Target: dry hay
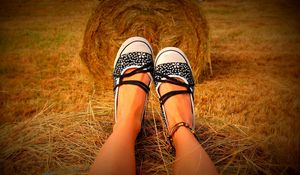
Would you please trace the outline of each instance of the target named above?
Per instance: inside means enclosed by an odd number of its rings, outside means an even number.
[[[97,99],[90,101],[86,112],[78,113],[72,113],[52,114],[44,111],[32,118],[16,123],[0,126],[0,174],[43,174],[47,175],[66,174],[86,174],[97,153],[111,132],[113,124],[113,98],[112,89],[108,91],[103,91],[101,96],[97,96]],[[81,55],[91,72],[99,79],[111,74],[114,56],[121,43],[130,36],[138,35],[146,37],[152,44],[155,52],[166,46],[177,46],[185,51],[192,63],[197,80],[203,71],[207,71],[210,65],[208,45],[208,32],[206,22],[200,12],[196,1],[170,0],[170,5],[160,1],[154,1],[149,2],[145,0],[129,1],[118,0],[112,1],[101,1],[90,21],[86,31],[84,44]],[[273,162],[262,150],[260,145],[263,141],[245,133],[249,133],[246,128],[230,124],[225,119],[200,116],[196,116],[197,135],[201,138],[200,142],[211,157],[221,174],[276,174],[285,168]],[[172,165],[174,161],[174,154],[170,151],[161,119],[156,97],[151,95],[145,123],[145,134],[138,139],[136,148],[137,166],[137,172],[143,174],[172,174]],[[136,22],[142,19],[147,22]],[[196,92],[200,88],[196,86]],[[107,83],[102,80],[102,84]]]
[[[178,47],[186,53],[191,63],[196,81],[200,79],[200,75],[211,73],[211,64],[209,52],[209,45],[208,28],[206,20],[201,11],[198,1],[192,0],[125,0],[101,0],[94,13],[89,20],[85,33],[83,47],[80,54],[82,59],[86,64],[90,71],[98,80],[102,80],[106,76],[111,77],[112,64],[118,49],[122,43],[128,38],[134,36],[142,36],[149,40],[152,45],[155,55],[161,49],[168,46],[173,46]]]
[[[20,175],[24,174],[41,174],[45,175],[68,174],[87,174],[88,171],[98,152],[111,132],[114,123],[113,114],[113,99],[110,93],[108,98],[95,99],[90,101],[86,112],[77,113],[48,114],[46,109],[34,117],[15,124],[3,125],[0,129],[1,133],[0,138],[0,174],[16,174]],[[244,128],[224,123],[227,122],[215,119],[208,121],[202,117],[196,116],[197,133],[201,143],[213,160],[221,174],[272,174],[276,171],[276,167],[268,162],[268,157],[262,151],[257,140],[252,138],[253,136],[245,135]],[[160,111],[157,107],[157,98],[152,94],[149,101],[147,112],[145,119],[144,133],[139,136],[136,145],[137,174],[172,174],[172,166],[174,162],[174,152],[171,151],[170,146],[166,137],[164,125],[160,115]],[[215,124],[215,129],[210,128],[210,124]],[[217,127],[218,132],[214,131]]]

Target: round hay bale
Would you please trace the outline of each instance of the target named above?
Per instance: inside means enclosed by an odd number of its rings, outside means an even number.
[[[155,55],[161,49],[168,46],[173,46],[178,47],[184,51],[190,60],[196,81],[204,77],[200,75],[206,75],[211,73],[211,65],[209,49],[209,29],[205,18],[200,8],[200,2],[195,0],[125,0],[101,0],[90,18],[85,32],[84,41],[80,56],[96,79],[103,80],[104,77],[111,77],[114,59],[117,52],[121,44],[128,38],[134,36],[141,36],[147,38],[152,45]]]

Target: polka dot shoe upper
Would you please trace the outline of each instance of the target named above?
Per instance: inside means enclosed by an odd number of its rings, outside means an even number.
[[[114,80],[114,88],[118,83],[119,85],[120,77],[128,68],[136,67],[134,68],[142,68],[142,70],[149,71],[152,73],[153,67],[152,54],[144,52],[129,52],[131,53],[122,54],[118,60],[117,60],[113,74]]]
[[[192,74],[192,72],[188,64],[186,63],[176,62],[173,62],[169,63],[165,63],[155,66],[155,70],[154,79],[157,80],[161,80],[165,78],[165,76],[176,76],[184,78],[188,83],[190,88],[191,88],[191,91],[193,91],[194,80]],[[159,83],[157,82],[159,81],[155,81],[155,84]]]

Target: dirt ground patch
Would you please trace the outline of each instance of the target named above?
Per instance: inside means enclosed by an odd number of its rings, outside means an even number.
[[[1,83],[0,100],[1,117],[0,134],[0,174],[86,174],[97,152],[111,131],[113,123],[113,99],[112,86],[101,86],[91,75],[80,59],[79,54],[82,45],[84,31],[91,13],[95,10],[98,1],[22,1],[1,2],[0,13],[0,76]],[[221,174],[299,174],[300,137],[298,131],[300,124],[299,118],[300,106],[300,52],[300,32],[298,8],[299,2],[281,0],[243,1],[235,0],[228,2],[217,0],[200,2],[206,15],[210,30],[213,75],[196,85],[195,100],[197,134],[201,139],[201,143],[212,158]],[[152,92],[146,118],[146,130],[147,136],[137,141],[138,171],[144,174],[165,174],[172,173],[173,154],[169,152],[157,103],[157,97]]]

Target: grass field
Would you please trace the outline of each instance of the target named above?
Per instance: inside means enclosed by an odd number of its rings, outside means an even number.
[[[90,15],[97,4],[96,0],[73,1],[69,0],[35,1],[10,0],[12,1],[1,1],[0,14],[0,100],[0,174],[85,174],[99,149],[111,131],[113,122],[113,98],[112,85],[108,86],[103,82],[95,81],[79,58],[85,28]],[[201,138],[201,142],[212,158],[221,174],[293,174],[300,173],[300,138],[299,134],[300,92],[300,25],[299,2],[282,0],[230,1],[208,0],[201,3],[210,27],[213,75],[196,85],[195,100],[198,133]],[[155,95],[152,92],[146,124],[147,135],[145,141],[138,140],[137,153],[139,165],[138,170],[144,174],[167,174],[171,172],[173,156],[168,150],[164,138]]]

